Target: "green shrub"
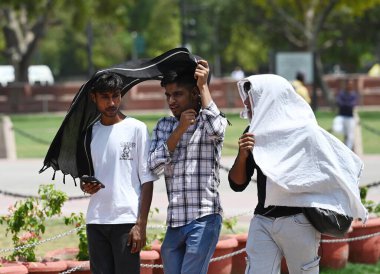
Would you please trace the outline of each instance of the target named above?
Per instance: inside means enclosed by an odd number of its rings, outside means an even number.
[[[374,201],[366,199],[368,191],[368,187],[362,186],[364,187],[360,187],[360,195],[362,204],[367,208],[369,214],[374,214],[372,215],[380,216],[380,204],[374,202]]]
[[[36,243],[41,239],[41,235],[45,233],[45,225],[46,219],[61,214],[61,209],[64,203],[68,198],[65,193],[54,189],[54,185],[50,184],[51,185],[40,185],[38,192],[39,197],[30,197],[24,200],[17,201],[14,205],[9,207],[9,214],[0,217],[0,224],[7,224],[6,235],[11,234],[13,243],[15,249],[11,255],[7,256],[7,259],[11,260],[28,261],[36,261],[36,257],[35,253]]]
[[[78,214],[72,213],[70,217],[65,217],[64,220],[66,225],[71,224],[78,228],[77,233],[77,234],[79,238],[79,246],[78,244],[79,251],[76,257],[77,259],[81,261],[85,260],[89,260],[88,246],[87,235],[85,227],[85,219],[83,214],[82,212]]]

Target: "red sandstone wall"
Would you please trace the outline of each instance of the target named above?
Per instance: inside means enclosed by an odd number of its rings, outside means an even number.
[[[4,88],[0,87],[0,113],[19,113],[67,111],[75,95],[83,83],[65,83],[45,87],[41,86],[19,85],[15,84]],[[148,81],[139,84],[131,89],[123,98],[122,108],[130,110],[156,109],[161,110],[167,109],[163,88],[160,86],[159,81]],[[212,79],[210,86],[210,90],[215,101],[220,108],[242,108],[242,103],[239,96],[235,82],[228,79]],[[380,78],[373,77],[369,77],[365,75],[350,75],[355,80],[355,84],[361,96],[361,105],[380,105]],[[341,76],[326,76],[325,80],[334,93],[338,91],[344,78]],[[318,100],[318,106],[326,105],[319,90],[317,90]],[[310,92],[311,94],[311,87],[309,87]]]

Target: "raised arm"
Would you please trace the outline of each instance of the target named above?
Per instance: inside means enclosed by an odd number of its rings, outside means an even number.
[[[232,167],[229,172],[228,177],[231,188],[235,191],[240,191],[244,190],[247,186],[253,174],[254,169],[253,166],[253,157],[251,151],[253,149],[255,141],[253,133],[244,133],[239,140],[239,151],[234,163]]]
[[[199,60],[196,68],[194,77],[197,79],[197,86],[199,90],[201,98],[202,108],[207,108],[210,104],[212,100],[212,99],[208,86],[207,81],[209,74],[209,69],[208,62],[205,60]]]
[[[205,123],[206,130],[210,136],[216,136],[220,141],[224,139],[225,129],[227,125],[227,121],[225,117],[220,115],[220,112],[213,100],[208,86],[207,81],[209,74],[209,68],[208,64],[206,60],[199,60],[196,68],[194,77],[197,79],[197,85],[201,98],[202,110],[200,114]]]

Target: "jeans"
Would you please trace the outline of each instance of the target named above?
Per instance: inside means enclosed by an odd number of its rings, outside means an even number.
[[[216,245],[218,241],[221,228],[222,217],[218,214],[211,214],[192,221],[191,223],[180,227],[168,227],[163,244],[162,243],[161,252],[165,274],[178,274],[182,273],[191,274],[206,274],[208,269],[209,262],[215,250]]]
[[[140,274],[140,253],[131,253],[131,246],[127,246],[128,235],[134,224],[87,224],[87,232],[90,261],[91,272],[95,274]]]
[[[290,274],[299,274],[304,273],[315,274],[319,274],[319,260],[318,251],[321,235],[310,223],[301,212],[300,214],[276,218],[272,218],[259,215],[255,215],[251,222],[246,247],[247,257],[248,255],[246,274],[279,274],[282,257],[285,257]]]

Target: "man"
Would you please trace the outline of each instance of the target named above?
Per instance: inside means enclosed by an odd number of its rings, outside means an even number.
[[[92,194],[88,208],[86,219],[91,271],[96,273],[140,273],[140,265],[139,252],[146,242],[146,231],[147,219],[152,198],[153,182],[158,177],[151,172],[147,166],[147,160],[150,143],[149,134],[145,124],[131,117],[127,117],[120,112],[122,82],[122,78],[117,74],[107,72],[98,76],[91,89],[90,95],[100,114],[100,120],[96,121],[88,130],[84,139],[88,158],[93,174],[88,174],[96,177],[106,187],[102,188],[99,184],[86,183],[81,180],[81,189],[86,193]]]
[[[130,61],[97,71],[87,82],[83,84],[75,96],[65,117],[48,150],[43,162],[43,166],[40,170],[40,174],[51,167],[54,171],[54,175],[58,171],[63,174],[63,183],[65,180],[65,176],[70,175],[75,180],[83,175],[90,173],[90,166],[87,162],[86,151],[83,151],[83,143],[78,143],[84,133],[94,120],[98,118],[99,114],[95,104],[91,102],[89,95],[93,81],[100,74],[106,71],[116,73],[123,78],[123,84],[122,97],[126,94],[136,85],[144,81],[162,79],[163,73],[171,69],[176,69],[190,63],[195,64],[198,58],[194,56],[185,48],[174,48],[152,59],[142,59]]]
[[[161,84],[165,89],[165,94],[168,105],[174,117],[166,117],[159,120],[153,132],[152,141],[149,157],[149,167],[157,174],[164,170],[168,198],[169,202],[167,216],[167,230],[161,250],[165,274],[194,273],[207,273],[208,265],[216,246],[220,232],[222,219],[220,214],[222,213],[218,191],[220,158],[227,120],[220,112],[212,99],[207,82],[209,71],[208,63],[204,60],[199,60],[195,67],[190,67],[180,71],[170,71],[164,75]]]
[[[239,80],[243,79],[245,76],[244,72],[238,65],[231,73],[231,78],[238,81]]]
[[[345,87],[341,90],[339,92],[336,98],[336,102],[339,108],[339,112],[338,114],[342,119],[344,139],[344,143],[352,150],[354,150],[355,136],[355,126],[354,109],[358,102],[358,94],[354,88],[354,81],[348,78],[345,82]]]
[[[311,99],[309,95],[309,92],[306,86],[305,85],[304,78],[304,74],[301,72],[297,72],[296,75],[296,80],[293,81],[292,84],[296,92],[309,104],[311,103]]]
[[[235,191],[243,191],[248,185],[255,170],[257,177],[257,191],[258,201],[250,225],[246,249],[248,258],[246,273],[279,273],[282,256],[286,259],[289,273],[319,273],[319,260],[318,251],[321,234],[311,224],[302,211],[303,207],[316,207],[328,209],[352,217],[366,220],[367,212],[360,200],[358,184],[362,166],[361,160],[338,140],[319,127],[311,108],[294,90],[288,81],[280,76],[267,74],[268,75],[254,75],[238,82],[239,93],[246,108],[242,116],[249,119],[250,124],[239,140],[239,152],[229,173],[230,186]]]

